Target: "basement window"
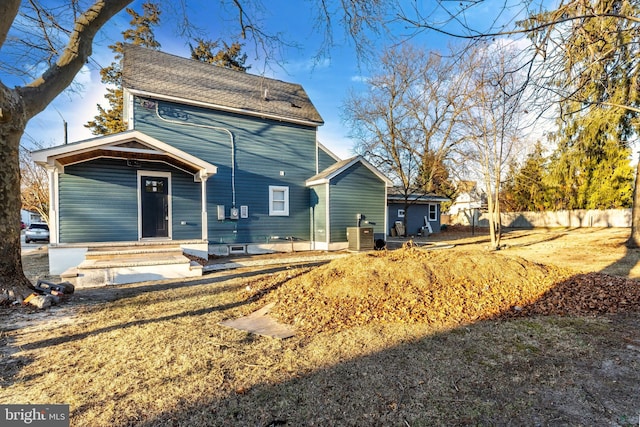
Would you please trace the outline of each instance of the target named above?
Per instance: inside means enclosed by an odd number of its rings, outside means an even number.
[[[245,254],[246,252],[246,246],[244,245],[230,245],[229,248],[229,254]]]

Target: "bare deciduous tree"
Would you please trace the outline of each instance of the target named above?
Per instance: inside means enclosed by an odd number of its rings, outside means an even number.
[[[465,136],[459,128],[462,113],[470,101],[467,90],[469,79],[460,72],[452,58],[435,53],[427,53],[408,44],[385,50],[379,60],[379,69],[367,80],[368,90],[362,93],[351,93],[344,103],[344,112],[356,143],[355,149],[391,179],[403,197],[405,213],[409,210],[417,198],[433,190],[435,181],[451,151]]]
[[[480,22],[472,20],[481,2],[474,0],[452,2],[439,0],[428,8],[419,3],[399,9],[397,19],[417,31],[434,31],[453,37],[478,41],[503,37],[525,36],[530,42],[529,59],[526,66],[528,78],[527,85],[539,90],[542,109],[561,105],[561,115],[577,113],[594,115],[617,114],[622,125],[627,127],[622,133],[637,135],[640,110],[637,80],[640,70],[640,63],[637,59],[640,52],[640,6],[637,1],[614,0],[562,0],[552,7],[542,1],[530,1],[506,0],[491,18]],[[640,162],[636,171],[634,192],[631,234],[627,242],[627,247],[640,248]]]
[[[49,209],[49,178],[46,170],[35,164],[31,158],[29,151],[20,146],[21,191],[20,191],[23,209],[38,213],[43,221],[48,223]]]
[[[28,7],[21,8],[21,0],[5,0],[0,5],[0,46],[4,52],[17,55],[20,50],[13,45],[16,41],[12,31],[19,31],[18,26],[26,26],[18,36],[24,37],[23,42],[32,46],[25,51],[31,54],[41,53],[40,58],[33,58],[32,65],[40,64],[44,65],[44,72],[30,79],[27,84],[10,88],[4,82],[0,82],[0,172],[0,233],[3,237],[0,247],[0,292],[13,300],[22,300],[30,291],[30,284],[22,270],[19,221],[21,208],[19,147],[21,138],[29,120],[45,109],[52,100],[71,84],[74,78],[87,61],[92,51],[93,40],[97,32],[116,14],[128,4],[129,0],[112,0],[98,1],[83,11],[76,10],[77,2],[70,2],[64,13],[45,9],[35,2],[28,2]],[[14,69],[24,70],[26,58],[12,65]],[[63,24],[64,18],[72,20]],[[3,61],[4,67],[11,61]]]
[[[487,197],[491,246],[496,249],[500,249],[501,232],[500,211],[500,192],[502,179],[515,148],[521,138],[525,112],[521,105],[522,76],[511,71],[515,68],[513,62],[516,57],[515,51],[499,43],[486,46],[477,46],[466,53],[464,63],[472,71],[474,106],[467,111],[466,123],[469,135],[465,158],[468,163],[475,166],[478,173],[483,179]]]

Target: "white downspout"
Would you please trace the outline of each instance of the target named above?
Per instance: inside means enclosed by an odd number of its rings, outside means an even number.
[[[208,222],[207,199],[207,192],[206,185],[208,176],[203,176],[205,177],[201,177],[201,194],[202,202],[201,200],[202,208],[201,216],[202,226],[202,239],[208,241]]]

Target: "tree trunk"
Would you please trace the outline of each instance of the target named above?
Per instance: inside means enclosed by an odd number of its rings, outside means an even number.
[[[405,204],[404,208],[405,212],[404,216],[402,220],[404,228],[404,233],[402,237],[406,237],[409,235],[408,230],[407,224],[408,216],[408,212],[410,208],[410,206],[409,202],[405,200]]]
[[[494,224],[496,229],[495,234],[495,249],[499,250],[501,245],[501,232],[502,234],[501,225],[501,212],[500,208],[499,195],[497,195],[495,203],[495,224]]]
[[[491,248],[495,250],[499,250],[501,242],[501,218],[500,211],[499,194],[496,190],[495,194],[496,194],[495,198],[492,194],[489,194],[487,198],[488,204],[489,230],[490,234]]]
[[[132,0],[96,0],[81,14],[75,16],[73,30],[69,35],[68,43],[64,50],[56,53],[58,60],[39,77],[27,85],[10,89],[0,81],[0,273],[0,296],[7,293],[11,299],[19,301],[29,294],[31,284],[25,276],[22,268],[19,221],[21,204],[20,189],[19,145],[28,120],[46,108],[52,100],[68,87],[91,55],[93,41],[96,34],[112,17],[126,6]],[[3,0],[0,7],[0,48],[4,43],[5,39],[13,22],[17,15],[20,2]]]
[[[501,223],[500,200],[500,188],[501,184],[500,173],[501,172],[499,167],[496,167],[496,180],[494,188],[493,209],[493,216],[494,222],[493,227],[495,227],[493,245],[494,250],[500,250],[501,238]],[[501,158],[503,156],[500,154],[497,158]]]
[[[488,213],[489,228],[490,238],[490,242],[491,248],[496,249],[496,239],[495,216],[495,208],[493,199],[491,195],[488,195],[487,201]]]
[[[640,162],[638,162],[636,173],[636,177],[634,187],[633,198],[632,215],[631,234],[629,238],[626,243],[626,246],[630,248],[640,248],[640,192],[639,185],[638,181],[640,177]]]
[[[10,301],[21,301],[31,293],[31,284],[24,274],[22,266],[20,234],[20,213],[21,207],[20,184],[19,144],[26,125],[26,118],[22,104],[17,95],[6,87],[0,86],[0,163],[3,169],[0,175],[0,236],[3,236],[0,240],[0,297],[8,295]]]

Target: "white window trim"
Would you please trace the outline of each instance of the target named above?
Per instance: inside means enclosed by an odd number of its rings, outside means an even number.
[[[269,216],[289,216],[289,186],[269,186]],[[284,210],[274,210],[274,192],[284,192]]]
[[[428,207],[428,215],[429,221],[437,221],[438,213],[438,211],[437,204],[429,204]],[[433,208],[433,213],[432,211],[432,206]]]

